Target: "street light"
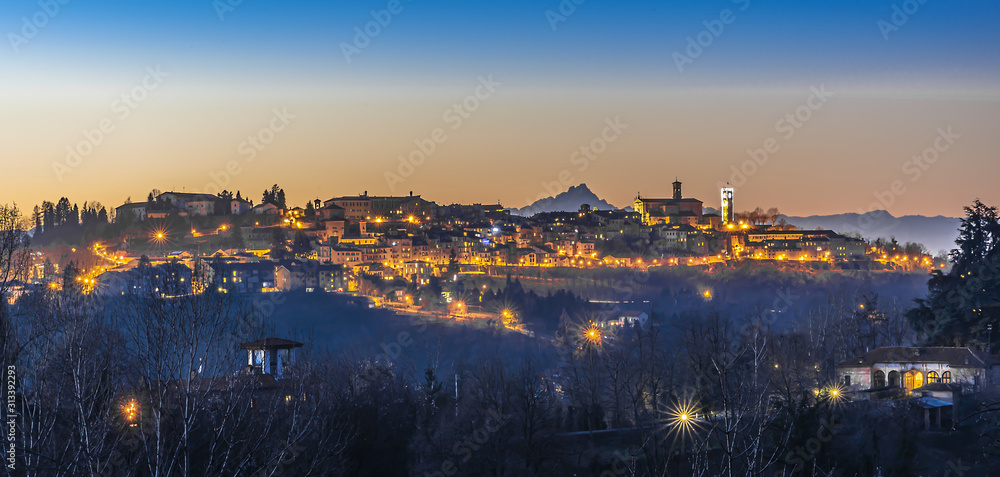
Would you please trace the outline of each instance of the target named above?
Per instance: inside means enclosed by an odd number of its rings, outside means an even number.
[[[139,416],[140,410],[138,402],[134,397],[122,402],[120,407],[122,419],[132,427],[136,427]]]
[[[601,330],[595,324],[591,324],[583,329],[582,336],[583,340],[587,343],[593,346],[600,346],[602,343],[603,335]]]

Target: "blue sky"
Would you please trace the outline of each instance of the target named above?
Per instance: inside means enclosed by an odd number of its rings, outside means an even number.
[[[714,186],[743,151],[759,142],[782,112],[797,106],[813,85],[826,84],[843,100],[829,109],[831,116],[786,164],[799,172],[805,161],[855,155],[858,166],[885,159],[893,165],[860,190],[866,196],[899,173],[896,165],[932,138],[938,121],[974,131],[995,118],[1000,73],[1000,1],[718,1],[662,2],[586,0],[553,29],[548,14],[573,1],[455,1],[401,0],[402,11],[348,62],[341,51],[388,1],[289,2],[245,0],[220,18],[216,8],[227,1],[69,1],[50,17],[38,1],[0,2],[0,27],[8,42],[0,47],[0,97],[9,107],[0,116],[0,127],[15,131],[3,161],[13,162],[33,186],[0,200],[37,203],[61,194],[87,195],[85,177],[116,169],[137,157],[163,158],[164,153],[190,170],[225,161],[224,154],[275,106],[294,106],[306,114],[288,143],[275,146],[289,163],[307,169],[319,161],[362,160],[371,167],[351,169],[372,190],[384,186],[383,175],[416,138],[440,122],[441,110],[469,93],[480,75],[495,75],[506,85],[478,117],[477,129],[455,139],[437,158],[441,172],[474,163],[485,173],[501,175],[500,160],[538,168],[536,176],[488,194],[515,206],[536,195],[539,183],[566,166],[565,158],[607,115],[627,115],[640,125],[608,159],[629,168],[656,168],[664,177],[685,174],[703,197],[715,198]],[[107,112],[107,104],[141,80],[150,64],[170,72],[169,80],[136,116],[128,131],[108,140],[70,180],[54,181],[50,163]],[[609,174],[578,178],[614,202],[627,205],[635,189],[667,193],[668,184]],[[245,189],[264,189],[262,182],[284,181],[296,201],[328,193],[300,177],[247,168]],[[143,196],[148,188],[200,187],[199,181],[150,167],[173,185],[144,181],[112,187],[100,200],[119,203],[126,195]],[[993,172],[996,138],[967,135],[960,166]],[[726,9],[732,10],[732,22],[680,72],[674,59]],[[482,201],[480,188],[451,187],[431,173],[414,175],[412,187],[455,194],[440,201]],[[667,142],[663,125],[699,126],[684,136],[726,137],[727,145]],[[761,205],[801,202],[768,192],[764,182],[740,192]],[[21,34],[24,18],[47,21],[16,53],[10,39]],[[848,141],[873,143],[890,139],[896,149],[859,153]],[[949,177],[956,197],[940,211],[957,210],[971,199],[957,190],[970,188]],[[901,213],[922,211],[922,202],[909,198],[896,205]],[[882,128],[878,137],[860,137],[851,127]],[[346,179],[328,186],[332,189],[365,189]],[[733,118],[724,131],[709,113]],[[900,23],[895,10],[918,7]],[[871,107],[893,112],[875,122]],[[343,140],[331,139],[333,126],[344,128]],[[897,27],[884,38],[879,22]],[[709,167],[693,168],[688,161],[710,162]],[[177,126],[201,120],[197,129]],[[540,126],[530,131],[523,126],[535,120]],[[871,99],[898,101],[882,106]]]
[[[60,11],[17,55],[4,48],[4,62],[52,70],[61,65],[82,70],[83,75],[112,75],[135,64],[166,63],[194,69],[206,81],[248,76],[247,81],[280,81],[287,76],[321,85],[332,79],[363,81],[370,78],[431,83],[470,71],[502,69],[531,83],[554,88],[567,83],[664,87],[708,84],[735,87],[812,82],[819,78],[841,77],[863,85],[898,81],[949,84],[993,82],[1000,67],[1000,37],[998,2],[928,0],[884,41],[878,21],[891,19],[894,4],[901,7],[906,2],[847,1],[650,2],[586,0],[552,30],[545,11],[559,11],[560,2],[401,0],[402,12],[349,64],[343,60],[339,45],[353,40],[354,30],[371,20],[370,10],[384,10],[389,2],[284,2],[245,0],[219,19],[213,1],[118,1],[84,2],[77,0],[60,6]],[[725,8],[733,10],[736,21],[681,75],[670,58]],[[0,5],[1,25],[9,32],[17,32],[21,17],[29,17],[41,9],[35,2],[20,1]]]

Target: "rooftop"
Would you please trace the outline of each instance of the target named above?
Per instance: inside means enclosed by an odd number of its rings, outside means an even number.
[[[955,367],[987,367],[989,361],[997,362],[985,353],[972,350],[967,347],[926,347],[922,348],[910,347],[887,347],[876,349],[857,357],[845,360],[838,365],[847,367],[870,366],[875,364],[894,363],[943,363]]]
[[[304,346],[303,344],[298,342],[280,338],[271,337],[240,344],[240,349],[254,350],[271,349],[290,349]]]

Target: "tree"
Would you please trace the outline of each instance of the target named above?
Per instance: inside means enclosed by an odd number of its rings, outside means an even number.
[[[311,220],[315,219],[315,215],[316,210],[313,205],[313,201],[308,201],[306,205],[304,214],[305,218]]]
[[[310,254],[308,253],[312,251],[311,241],[305,233],[301,231],[297,231],[294,238],[291,250],[293,255],[298,256]]]
[[[272,260],[283,260],[289,258],[290,252],[287,243],[287,235],[284,229],[280,227],[275,227],[272,233],[271,248],[269,254]]]
[[[9,287],[16,281],[26,279],[30,260],[28,235],[24,232],[20,214],[16,206],[0,205],[0,297],[8,297]],[[13,336],[13,328],[10,323],[6,299],[0,299],[0,358],[10,363],[8,359],[13,351],[10,347]]]
[[[64,269],[63,274],[63,285],[62,283],[63,292],[67,294],[79,293],[81,289],[77,280],[80,278],[81,270],[76,266],[75,262],[70,261]]]
[[[56,268],[52,261],[51,261],[49,257],[46,257],[43,266],[43,277],[46,278],[51,276],[56,273]]]
[[[282,209],[286,208],[285,197],[284,191],[275,183],[270,190],[264,190],[262,197],[262,203],[269,203],[274,205],[277,207]]]
[[[772,207],[767,210],[766,214],[768,218],[771,222],[771,225],[774,226],[780,216],[780,213],[778,207]]]
[[[40,207],[36,205],[33,209],[32,217],[32,221],[34,225],[35,231],[36,234],[40,234],[43,232],[42,219],[42,215]]]
[[[49,232],[53,230],[56,224],[55,207],[53,203],[48,201],[43,201],[42,206],[43,228],[45,232]]]
[[[1000,339],[1000,332],[990,336],[990,326],[1000,331],[1000,255],[1000,228],[996,207],[986,206],[977,199],[971,207],[965,207],[966,217],[962,219],[957,242],[958,248],[951,251],[950,256],[952,267],[947,273],[934,269],[928,282],[929,293],[926,299],[917,299],[917,306],[906,313],[916,331],[922,335],[927,344],[954,346],[974,346],[983,349]]]
[[[69,220],[70,215],[72,211],[72,207],[67,197],[60,198],[55,207],[55,221],[57,226],[65,225]]]

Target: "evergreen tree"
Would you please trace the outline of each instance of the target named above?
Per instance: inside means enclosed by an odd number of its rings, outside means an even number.
[[[292,249],[292,253],[297,256],[301,255],[305,255],[312,251],[311,242],[304,232],[298,231],[295,236],[293,242]]]
[[[43,266],[43,273],[44,277],[49,277],[56,274],[56,268],[50,258],[46,257]]]
[[[62,286],[64,293],[70,293],[79,292],[80,288],[78,280],[81,270],[76,265],[74,261],[70,261],[65,268],[63,274],[63,284]]]
[[[33,209],[32,219],[34,224],[36,234],[39,234],[43,232],[42,221],[42,215],[40,207],[36,205]]]
[[[56,223],[55,208],[54,203],[47,201],[43,201],[42,206],[43,230],[47,232],[51,232],[54,228]]]
[[[989,341],[995,344],[1000,336],[1000,270],[1000,227],[998,223],[997,208],[987,206],[976,200],[972,206],[965,208],[967,216],[963,218],[956,243],[959,247],[950,252],[952,266],[948,274],[935,269],[928,283],[929,291],[927,299],[917,299],[917,307],[907,312],[907,316],[917,331],[921,333],[930,345],[971,346],[986,349]],[[988,325],[992,325],[998,332],[990,336]]]
[[[271,248],[269,253],[272,260],[283,260],[289,257],[290,253],[287,244],[287,236],[285,230],[280,227],[273,228],[272,237]]]
[[[62,197],[57,203],[55,209],[55,222],[56,226],[61,226],[67,224],[71,215],[72,207],[67,197]]]

